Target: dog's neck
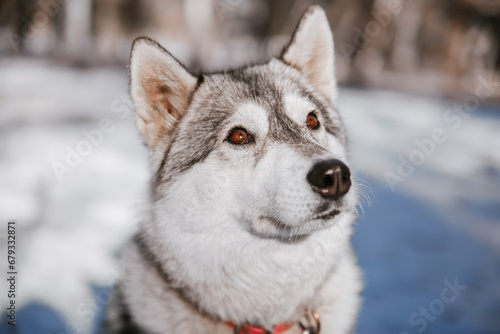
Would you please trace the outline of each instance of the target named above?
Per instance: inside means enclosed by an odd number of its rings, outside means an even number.
[[[240,231],[236,238],[231,239],[222,237],[228,233],[232,235],[236,231],[214,231],[208,235],[203,233],[187,233],[178,230],[164,235],[165,242],[152,248],[148,245],[143,245],[146,254],[171,288],[175,290],[198,311],[220,321],[230,320],[236,323],[257,323],[267,328],[283,322],[298,322],[307,311],[314,309],[321,301],[317,294],[324,281],[335,268],[336,259],[346,246],[350,237],[350,221],[346,221],[327,230],[319,231],[296,243],[285,243],[278,240],[260,238],[245,231]],[[141,233],[154,233],[153,229]]]

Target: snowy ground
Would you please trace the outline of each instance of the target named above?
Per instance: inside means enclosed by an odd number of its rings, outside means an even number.
[[[466,104],[472,100],[454,101],[383,91],[370,91],[344,88],[341,92],[340,109],[344,115],[351,139],[352,162],[358,178],[367,186],[364,214],[359,218],[354,242],[365,277],[364,306],[357,329],[357,333],[500,333],[500,158],[500,106],[472,108],[470,115],[448,112],[455,104]],[[0,333],[72,333],[76,327],[83,333],[95,332],[117,271],[114,256],[121,243],[133,233],[148,181],[147,156],[135,129],[132,110],[128,103],[126,69],[66,69],[43,61],[24,59],[1,59],[0,65],[0,222],[16,219],[18,238],[18,325],[16,331],[6,325],[5,316],[0,324]],[[397,176],[401,158],[422,164],[409,167],[415,169],[391,188],[386,179],[389,171]],[[61,181],[54,171],[54,165],[67,164],[67,158],[72,172],[59,170]],[[89,152],[79,161],[71,152],[80,148]],[[433,132],[438,130],[441,143],[428,144]],[[427,143],[428,155],[420,152],[415,140]],[[2,227],[0,251],[4,255],[6,227]],[[94,144],[85,147],[86,133],[93,135]],[[2,292],[0,307],[6,307],[7,300]],[[6,280],[0,280],[0,292],[6,290]],[[6,268],[5,256],[1,256],[1,267]]]

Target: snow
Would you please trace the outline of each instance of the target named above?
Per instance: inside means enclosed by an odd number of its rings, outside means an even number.
[[[5,63],[0,69],[2,104],[0,141],[1,145],[0,186],[0,220],[15,219],[18,227],[19,267],[19,293],[17,301],[21,308],[35,301],[42,302],[61,313],[68,322],[77,324],[87,333],[93,325],[93,320],[81,316],[83,306],[93,295],[92,285],[111,285],[117,277],[115,253],[119,247],[134,231],[141,199],[145,198],[148,176],[147,167],[147,152],[140,142],[131,112],[127,118],[121,119],[122,114],[113,112],[111,104],[127,93],[126,69],[92,69],[88,71],[68,69],[44,62],[21,59]],[[80,142],[87,140],[82,131],[99,129],[102,118],[109,118],[115,127],[113,132],[102,134],[102,142],[92,146],[90,153],[59,181],[52,166],[54,162],[65,163],[69,148],[76,151]]]
[[[395,92],[344,90],[341,95],[341,106],[352,140],[352,160],[358,174],[364,175],[372,190],[372,206],[364,208],[366,218],[359,219],[354,242],[365,275],[366,287],[364,292],[365,302],[358,326],[358,333],[444,333],[498,333],[500,329],[500,186],[500,107],[479,108],[454,129],[441,118],[457,102]],[[435,128],[445,129],[448,139],[442,144],[435,143],[435,149],[404,183],[397,183],[393,192],[383,176],[388,171],[397,173],[400,155],[407,158],[417,147],[413,141],[431,138],[431,131]],[[441,299],[445,279],[453,282],[454,278],[467,287],[451,304],[444,303],[444,309],[438,314],[429,313],[429,320],[420,314],[420,308],[434,309]],[[412,323],[409,317],[416,312]]]
[[[360,333],[461,333],[500,333],[500,165],[500,106],[484,105],[476,109],[457,126],[444,120],[443,116],[454,104],[462,102],[397,92],[342,88],[338,107],[344,116],[350,139],[351,162],[357,179],[362,180],[368,199],[364,199],[364,214],[359,217],[353,242],[365,275],[364,305],[356,331]],[[2,58],[0,64],[0,221],[15,219],[17,223],[19,255],[18,333],[70,333],[71,325],[78,327],[81,333],[95,332],[104,306],[98,295],[113,283],[118,275],[116,251],[134,233],[147,192],[148,172],[147,153],[138,136],[132,111],[127,98],[127,68],[68,68],[46,61],[22,58]],[[399,156],[409,159],[411,154],[420,148],[414,142],[430,139],[435,128],[442,128],[448,138],[442,143],[435,143],[435,148],[404,182],[396,183],[393,191],[386,180],[386,172],[398,173]],[[54,161],[65,165],[71,150],[78,150],[79,146],[89,152],[59,179],[54,171]],[[442,302],[441,293],[454,278],[467,287],[450,303]],[[86,148],[84,131],[101,131],[102,139]],[[418,314],[421,308],[435,309],[441,303],[445,308],[429,320]],[[100,125],[105,118],[110,121],[112,130],[105,134]],[[0,253],[5,254],[5,229],[1,229]],[[12,332],[2,320],[0,333]],[[6,282],[1,279],[0,290],[6,292]],[[417,324],[411,323],[410,318],[415,311]],[[0,307],[5,307],[7,299],[1,298]],[[6,263],[3,255],[0,260],[3,269]]]

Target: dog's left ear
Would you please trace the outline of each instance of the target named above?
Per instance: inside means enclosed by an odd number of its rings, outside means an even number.
[[[170,135],[175,125],[187,110],[189,97],[197,82],[197,78],[192,75],[166,50],[153,40],[142,37],[135,40],[132,47],[130,63],[130,92],[136,108],[136,118],[138,127],[148,147],[154,151],[160,141]]]
[[[284,50],[280,58],[288,64],[297,69],[307,78],[316,90],[320,93],[331,103],[335,103],[337,96],[337,87],[334,70],[334,51],[333,36],[325,13],[321,7],[317,5],[313,5],[305,12],[296,28],[289,45]]]

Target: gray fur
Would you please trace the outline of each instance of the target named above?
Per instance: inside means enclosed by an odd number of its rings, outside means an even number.
[[[156,173],[157,183],[168,183],[172,176],[186,171],[191,167],[205,158],[215,149],[222,144],[221,137],[221,128],[225,120],[231,116],[237,103],[246,100],[253,100],[269,112],[270,133],[269,140],[295,144],[299,147],[307,146],[308,140],[302,135],[303,130],[287,116],[283,108],[283,92],[295,93],[310,100],[325,117],[324,125],[328,132],[345,142],[340,117],[333,106],[329,106],[325,100],[319,96],[301,76],[299,72],[277,59],[273,59],[273,66],[266,65],[256,65],[251,67],[218,74],[203,74],[204,79],[195,92],[187,112],[191,117],[182,120],[178,126],[185,126],[190,132],[176,132],[171,144],[164,154],[160,168]]]
[[[333,73],[333,45],[326,17],[320,7],[314,6],[307,11],[282,56],[265,63],[220,73],[205,73],[197,77],[193,76],[169,53],[151,40],[140,39],[134,43],[131,60],[131,92],[137,111],[139,128],[150,150],[153,177],[151,202],[137,237],[125,247],[123,258],[125,270],[114,305],[110,310],[109,333],[232,333],[225,321],[256,324],[270,330],[279,322],[299,322],[307,311],[318,310],[322,319],[323,333],[345,333],[352,329],[359,306],[360,276],[350,243],[356,204],[356,188],[334,201],[320,196],[312,190],[305,177],[315,163],[323,160],[338,159],[347,163],[346,142],[341,120],[336,108],[336,85]],[[234,145],[226,139],[234,127],[245,128],[256,140],[250,144]],[[319,129],[308,129],[305,118],[312,111],[321,123]],[[297,325],[286,334],[300,333]]]

